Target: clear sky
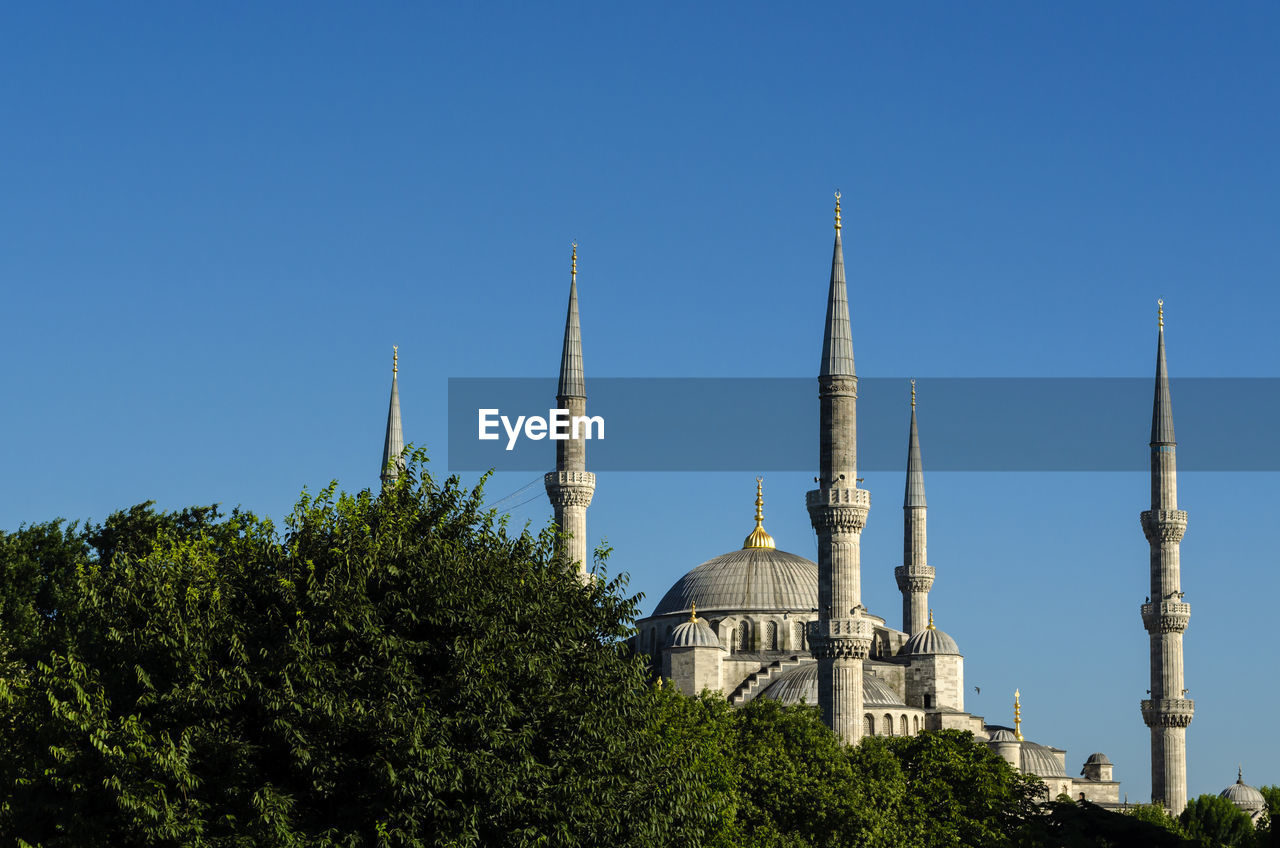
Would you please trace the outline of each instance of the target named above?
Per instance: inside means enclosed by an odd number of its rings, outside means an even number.
[[[892,377],[1137,377],[1153,372],[1156,297],[1165,297],[1170,370],[1181,377],[1280,376],[1277,222],[1280,218],[1280,8],[1271,3],[939,3],[788,6],[758,3],[617,8],[617,4],[162,4],[9,4],[0,14],[0,278],[5,296],[0,384],[6,412],[0,459],[0,527],[61,517],[94,519],[148,498],[167,508],[216,501],[282,517],[303,487],[376,485],[393,344],[400,344],[405,435],[445,463],[447,378],[555,374],[566,298],[569,242],[578,239],[587,389],[593,376],[806,376],[816,374],[830,257],[832,190],[842,189],[855,352],[860,375]],[[1027,737],[1067,749],[1072,772],[1095,749],[1108,753],[1131,801],[1149,798],[1149,737],[1137,707],[1147,687],[1147,638],[1137,610],[1147,590],[1147,547],[1137,520],[1150,495],[1143,473],[946,473],[927,475],[936,618],[965,651],[969,709],[1005,724],[1020,686]],[[1277,474],[1184,473],[1179,494],[1191,520],[1183,548],[1183,587],[1194,611],[1186,640],[1186,677],[1198,710],[1188,735],[1190,794],[1221,790],[1242,760],[1249,783],[1280,783],[1280,745],[1274,725]],[[602,473],[588,520],[592,541],[606,536],[648,610],[686,569],[739,545],[751,527],[753,472],[710,474]],[[864,598],[873,611],[900,625],[901,474],[867,473],[874,506],[863,538]],[[766,525],[783,549],[813,557],[817,546],[802,503],[812,472],[766,479]],[[520,489],[536,476],[508,472],[491,482],[494,499]],[[513,508],[516,522],[548,520],[544,497]],[[1145,456],[1149,417],[1133,421],[1133,450]],[[922,396],[920,424],[926,472],[930,464],[928,403]]]

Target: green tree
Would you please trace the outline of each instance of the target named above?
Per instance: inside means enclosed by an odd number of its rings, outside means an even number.
[[[1219,796],[1205,794],[1189,802],[1186,808],[1179,817],[1179,821],[1189,839],[1206,848],[1250,848],[1256,844],[1256,834],[1249,817],[1228,800]]]
[[[1043,797],[1044,787],[1037,779],[1016,773],[1006,761],[975,740],[971,732],[945,730],[886,739],[902,765],[909,789],[902,815],[903,822],[912,844],[926,847],[964,845],[1001,846],[1013,844],[1027,822],[1040,814],[1036,799]]]
[[[481,490],[464,490],[454,478],[437,484],[417,453],[398,483],[378,494],[338,495],[333,488],[300,501],[281,536],[269,522],[239,511],[224,518],[207,509],[166,515],[144,504],[80,538],[89,551],[61,573],[54,613],[61,643],[0,692],[4,719],[15,725],[0,771],[7,797],[0,806],[0,828],[8,840],[48,846],[149,845],[688,845],[722,829],[734,804],[713,733],[648,679],[648,670],[623,647],[637,606],[619,578],[581,583],[554,555],[552,534],[513,533],[483,506]]]

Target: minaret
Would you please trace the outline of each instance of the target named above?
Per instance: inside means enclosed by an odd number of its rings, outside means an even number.
[[[554,512],[554,520],[565,538],[561,552],[569,562],[574,563],[583,579],[587,573],[587,551],[586,510],[591,501],[595,486],[595,474],[586,471],[584,433],[580,437],[556,441],[556,470],[544,475],[544,481]],[[586,400],[576,282],[576,241],[572,247],[571,268],[571,282],[557,395],[558,408],[567,409],[571,418],[586,416]]]
[[[817,489],[806,493],[806,505],[818,537],[819,596],[817,630],[811,644],[818,664],[818,701],[824,722],[846,743],[856,743],[863,734],[863,661],[868,655],[873,629],[870,621],[863,616],[860,594],[860,537],[870,505],[869,493],[856,487],[856,415],[857,381],[854,366],[841,240],[840,194],[836,191],[835,236],[819,382],[820,412],[820,473]]]
[[[398,370],[398,346],[393,346],[393,377],[391,390],[382,464],[380,475],[383,486],[394,482],[405,467],[403,456],[404,446],[397,378]]]
[[[903,631],[912,636],[924,629],[928,604],[928,592],[934,580],[935,569],[927,564],[926,504],[922,464],[917,430],[915,381],[911,380],[911,410],[907,472],[904,499],[904,564],[895,569],[896,582],[903,596]]]
[[[1142,604],[1142,619],[1150,638],[1150,699],[1141,701],[1142,716],[1151,730],[1152,782],[1152,803],[1167,807],[1176,817],[1187,804],[1185,735],[1194,713],[1194,702],[1185,697],[1182,636],[1189,622],[1190,605],[1183,602],[1180,586],[1180,545],[1187,523],[1187,513],[1177,508],[1175,441],[1163,335],[1163,301],[1159,302],[1158,344],[1151,438],[1151,509],[1141,513],[1141,523],[1150,547],[1150,602]]]

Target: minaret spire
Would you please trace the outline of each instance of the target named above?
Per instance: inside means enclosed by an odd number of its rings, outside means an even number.
[[[926,504],[923,471],[916,416],[916,388],[914,378],[911,382],[911,408],[906,483],[904,497],[904,564],[895,569],[896,582],[903,596],[903,630],[911,636],[925,628],[925,614],[928,607],[928,592],[934,580],[935,569],[928,565],[927,554]]]
[[[1141,523],[1150,547],[1150,602],[1142,604],[1141,614],[1150,639],[1150,699],[1141,701],[1142,715],[1152,734],[1152,801],[1178,815],[1187,804],[1186,767],[1186,730],[1194,716],[1194,702],[1186,697],[1183,658],[1183,634],[1189,623],[1190,605],[1184,602],[1180,584],[1180,542],[1187,526],[1187,513],[1177,508],[1176,447],[1165,353],[1163,303],[1161,299],[1158,312],[1158,342],[1150,450],[1151,486],[1151,509],[1141,513]]]
[[[841,237],[840,193],[836,191],[835,234],[819,377],[820,415],[820,449],[819,488],[806,494],[806,504],[818,538],[819,610],[813,651],[818,663],[818,702],[824,721],[846,743],[858,742],[863,732],[862,662],[869,654],[873,626],[863,614],[860,593],[860,536],[871,501],[867,491],[857,488],[856,449],[857,380],[854,365]]]
[[[558,398],[572,397],[585,399],[586,395],[585,390],[581,336],[576,283],[577,267],[577,242],[572,244],[571,269],[571,283],[565,328],[559,380],[557,394]]]
[[[398,369],[398,346],[393,344],[393,376],[380,477],[384,485],[395,481],[405,466],[403,456],[404,446],[400,404],[397,381]]]
[[[585,579],[587,568],[586,510],[592,499],[595,486],[595,475],[586,471],[586,449],[584,432],[577,438],[556,440],[556,470],[544,475],[544,481],[554,512],[554,519],[562,534],[561,556],[576,566],[580,577]],[[571,281],[557,393],[558,408],[567,409],[571,418],[585,417],[586,411],[586,397],[576,279],[577,271],[577,243],[573,242],[571,256]]]

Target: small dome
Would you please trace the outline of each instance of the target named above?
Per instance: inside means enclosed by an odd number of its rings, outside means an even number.
[[[1262,810],[1266,804],[1264,796],[1258,789],[1243,783],[1242,770],[1238,774],[1238,781],[1220,792],[1220,796],[1230,801],[1241,810],[1250,813]]]
[[[1104,753],[1097,752],[1090,755],[1084,765],[1110,765],[1112,764],[1108,757]]]
[[[989,742],[1014,742],[1018,741],[1014,733],[1006,728],[1000,728],[991,733],[989,737]]]
[[[667,648],[706,647],[722,648],[717,637],[705,619],[697,618],[692,618],[675,627],[667,643]]]
[[[927,628],[912,636],[904,645],[900,652],[903,655],[944,654],[960,655],[960,651],[954,639],[944,632],[935,627],[932,610],[930,610]]]
[[[922,631],[913,636],[906,642],[900,652],[904,655],[946,654],[956,655],[960,654],[958,646],[954,639],[943,631],[933,628]]]
[[[785,672],[763,690],[758,696],[790,705],[803,703],[817,705],[817,662],[809,661]],[[906,708],[902,698],[886,683],[872,674],[864,671],[863,678],[864,707],[876,707]]]

